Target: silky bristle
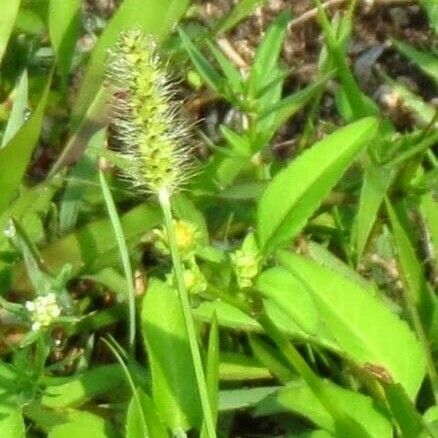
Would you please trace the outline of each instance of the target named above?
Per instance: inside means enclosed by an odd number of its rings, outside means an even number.
[[[115,128],[117,138],[121,141],[126,164],[124,170],[136,187],[157,194],[162,190],[173,192],[181,187],[191,175],[192,165],[190,150],[190,131],[188,123],[181,115],[179,102],[175,100],[175,94],[172,81],[166,72],[165,66],[158,55],[154,41],[144,35],[141,31],[136,30],[123,33],[114,49],[110,51],[107,73],[108,83],[112,90],[112,122]]]

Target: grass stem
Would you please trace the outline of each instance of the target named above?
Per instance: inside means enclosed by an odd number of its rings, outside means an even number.
[[[168,190],[161,190],[159,193],[159,200],[163,213],[164,223],[167,234],[174,271],[180,300],[191,352],[198,388],[205,425],[206,434],[208,438],[216,438],[215,427],[202,361],[198,343],[195,325],[191,309],[189,297],[184,280],[183,273],[183,266],[178,250],[176,236],[171,209],[170,196]]]

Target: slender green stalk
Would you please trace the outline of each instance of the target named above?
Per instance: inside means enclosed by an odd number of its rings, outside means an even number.
[[[122,357],[116,348],[117,344],[115,340],[110,338],[110,341],[102,337],[102,340],[107,346],[111,351],[116,358],[120,365],[125,375],[131,389],[133,397],[137,407],[142,425],[144,433],[143,434],[144,438],[148,438],[150,436],[142,404],[136,387],[132,376],[129,370]]]
[[[169,192],[166,190],[161,190],[158,197],[163,212],[164,224],[166,229],[171,256],[181,305],[186,328],[189,340],[189,344],[193,362],[205,424],[206,433],[208,438],[215,438],[216,435],[210,400],[206,383],[202,361],[198,343],[195,325],[191,309],[189,297],[185,284],[183,274],[183,267],[177,246],[176,234],[174,227],[171,209]]]
[[[135,343],[136,322],[135,295],[135,289],[133,279],[133,272],[129,257],[129,253],[121,224],[111,192],[106,181],[104,174],[100,171],[99,175],[101,187],[108,212],[117,242],[127,284],[128,298],[128,320],[129,344],[131,351],[134,349]]]

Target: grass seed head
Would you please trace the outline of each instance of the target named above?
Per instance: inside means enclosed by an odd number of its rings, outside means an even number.
[[[166,71],[166,66],[158,56],[155,43],[138,30],[122,33],[116,46],[110,53],[107,72],[108,83],[112,89],[113,99],[112,103],[113,111],[112,121],[122,146],[126,164],[123,169],[135,185],[144,191],[157,194],[165,190],[170,193],[181,187],[187,178],[191,176],[192,164],[189,145],[190,141],[189,126],[180,111],[180,105],[176,100],[172,81]]]

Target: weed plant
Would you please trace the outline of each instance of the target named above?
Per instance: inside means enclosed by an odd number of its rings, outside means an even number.
[[[281,59],[281,51],[292,17],[285,9],[269,24],[249,66],[244,70],[223,46],[224,36],[264,2],[257,0],[242,0],[212,26],[195,23],[200,6],[187,0],[125,0],[102,22],[78,0],[7,1],[2,7],[0,39],[0,279],[0,438],[113,438],[218,437],[253,436],[367,438],[438,437],[437,312],[437,259],[438,255],[437,160],[432,149],[438,142],[437,106],[377,65],[372,73],[386,86],[386,100],[411,116],[411,124],[402,128],[363,90],[349,63],[348,48],[362,6],[353,0],[332,15],[316,0],[314,18],[321,28],[322,44],[316,73],[306,86],[291,90],[289,78],[295,74]],[[438,86],[438,58],[432,44],[422,47],[394,38],[392,47],[434,86]],[[188,110],[190,97],[207,101],[210,112],[218,101],[235,117],[206,130],[206,120],[194,120]],[[305,122],[294,136],[294,152],[281,160],[274,148],[299,113]],[[435,2],[419,1],[433,33],[438,27]],[[332,94],[334,115],[326,122],[319,120],[324,99]],[[96,40],[90,50],[86,43],[91,35]]]

